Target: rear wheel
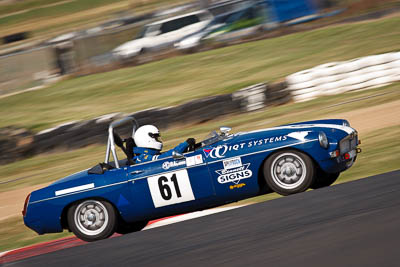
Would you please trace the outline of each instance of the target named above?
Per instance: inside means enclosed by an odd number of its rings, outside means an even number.
[[[281,151],[274,154],[265,161],[264,166],[264,176],[269,187],[274,191],[282,195],[287,195],[302,192],[308,189],[313,182],[315,170],[314,165],[309,156],[301,152],[294,150],[284,150],[286,151]]]
[[[312,189],[317,189],[329,186],[333,184],[337,179],[339,177],[340,173],[327,173],[321,170],[318,170],[316,176],[316,177],[312,185],[311,186]]]
[[[70,207],[67,214],[69,227],[72,232],[80,239],[90,242],[107,238],[114,233],[116,222],[116,214],[113,206],[109,203],[105,201],[101,201],[92,199],[88,199],[75,204]]]

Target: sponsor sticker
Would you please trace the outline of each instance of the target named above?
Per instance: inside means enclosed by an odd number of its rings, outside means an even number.
[[[186,161],[184,160],[180,161],[166,161],[162,164],[162,168],[165,170],[167,170],[171,168],[172,167],[176,167],[186,165]]]
[[[206,155],[206,157],[210,157],[214,159],[220,158],[224,158],[226,153],[228,150],[228,146],[226,145],[222,145],[215,147],[211,149],[203,149]]]
[[[273,144],[279,142],[285,141],[289,138],[285,135],[280,135],[282,136],[275,136],[261,139],[257,139],[246,142],[239,143],[231,145],[221,145],[211,148],[204,148],[203,150],[205,154],[206,158],[219,159],[221,159],[225,157],[229,152],[240,151],[240,150],[259,146]]]
[[[239,184],[231,185],[229,186],[230,190],[236,189],[237,188],[241,188],[247,185],[245,183],[241,183]]]
[[[197,155],[189,157],[186,158],[186,164],[188,167],[198,165],[203,163],[203,159],[202,155],[198,154],[200,155]]]
[[[225,170],[235,168],[241,167],[242,165],[241,158],[239,157],[235,157],[237,158],[233,158],[226,160],[223,161],[224,168]]]
[[[240,167],[229,169],[217,170],[216,172],[219,176],[218,175],[217,181],[221,184],[232,182],[232,183],[237,184],[243,179],[251,178],[252,176],[252,171],[249,169],[250,163],[245,163],[247,164],[244,164]]]
[[[272,137],[269,137],[267,138],[250,141],[247,143],[247,147],[249,148],[258,146],[263,145],[272,144],[278,142],[285,141],[287,140],[287,136],[276,136]]]
[[[198,154],[200,155],[193,156],[195,157],[195,163],[198,164],[202,164],[203,163],[203,159],[202,155]]]

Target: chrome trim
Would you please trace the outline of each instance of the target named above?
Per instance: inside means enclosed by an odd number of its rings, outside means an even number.
[[[195,167],[207,165],[207,163],[201,163],[203,164],[194,165],[189,167],[185,166],[172,170],[170,170],[170,169],[163,172],[158,173],[156,174],[156,173],[149,175],[148,175],[141,177],[129,179],[128,182],[133,181],[145,179],[149,177],[156,176],[154,175],[160,175],[173,172],[175,171],[179,171],[180,170],[193,168]]]
[[[121,184],[128,183],[128,181],[122,181],[124,182],[120,182],[112,184],[102,186],[89,189],[77,192],[75,192],[68,194],[52,197],[44,199],[34,201],[29,203],[30,204],[35,204],[41,202],[58,198],[72,195],[89,191],[91,191],[104,188]]]
[[[136,170],[131,172],[130,171],[130,175],[134,175],[139,174],[145,172],[142,170]]]
[[[326,132],[320,131],[318,134],[318,139],[321,147],[325,149],[328,149],[329,145],[329,142],[327,137],[325,133]]]
[[[258,151],[245,154],[233,156],[231,157],[225,158],[211,162],[210,162],[206,164],[211,164],[215,163],[229,159],[236,157],[241,157],[256,154],[270,151],[293,146],[301,144],[310,143],[308,142],[318,141],[318,139],[312,139],[307,141],[291,144],[274,148]]]
[[[223,136],[229,135],[228,134],[232,129],[231,127],[223,126],[220,127],[220,132],[222,133],[222,137]]]
[[[188,167],[181,168],[173,170],[174,171],[180,170],[183,169],[187,169],[200,166],[213,164],[216,163],[226,160],[238,157],[241,157],[256,154],[266,152],[273,150],[279,149],[283,148],[297,145],[311,142],[316,141],[318,141],[318,139],[313,139],[307,141],[283,146],[269,149],[259,151],[245,154],[239,155],[234,156],[225,158],[211,162],[207,162],[205,163],[192,166]],[[132,179],[128,180],[131,181],[139,180],[144,179],[145,179],[149,177],[154,176],[154,174],[150,175],[149,175]],[[160,174],[168,173],[172,171],[169,170],[168,171],[159,173]],[[137,165],[132,165],[135,166]]]
[[[358,144],[358,134],[359,133],[355,132],[348,135],[341,140],[340,139],[339,145],[339,149],[340,155],[342,155],[356,148]],[[345,143],[345,142],[349,142],[350,143]],[[347,145],[346,146],[346,147],[343,146]]]
[[[225,158],[208,163],[204,163],[188,167],[181,168],[173,170],[172,171],[177,171],[183,169],[187,169],[205,165],[210,164],[212,164],[240,156],[240,157],[257,154],[270,151],[292,146],[294,146],[311,142],[318,141],[318,139],[313,139],[305,141],[287,145],[269,149],[254,152]],[[127,183],[138,180],[147,178],[156,175],[154,174],[150,175],[149,175],[132,179],[125,181],[108,185],[106,185],[86,190],[73,193],[45,199],[39,200],[32,202],[28,204],[33,204],[41,202],[71,195],[99,189],[116,185]],[[168,173],[172,170],[169,170],[164,172],[158,173],[161,174]],[[151,162],[141,163],[143,164],[147,164],[155,161],[149,161]],[[161,160],[168,159],[166,158],[165,158]],[[134,166],[138,166],[136,165],[131,165]],[[191,153],[193,152],[188,152]],[[170,158],[172,157],[167,157]]]
[[[168,159],[172,159],[176,160],[172,157],[174,156],[169,156],[167,157],[159,159],[160,158],[158,158],[151,161],[143,162],[132,165],[129,165],[129,167],[133,167],[142,165],[147,164],[153,163],[155,162],[164,160]],[[187,156],[185,156],[191,153],[194,153],[194,151],[190,151],[190,152],[183,153],[185,159],[186,157],[187,159]],[[205,156],[203,155],[205,154],[201,153],[202,156]]]

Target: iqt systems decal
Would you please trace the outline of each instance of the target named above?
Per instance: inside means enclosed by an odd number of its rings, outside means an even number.
[[[207,148],[203,149],[204,153],[207,158],[217,159],[221,159],[225,157],[228,152],[234,151],[238,151],[245,148],[257,147],[258,146],[273,144],[279,142],[285,141],[287,140],[287,136],[276,136],[274,137],[264,138],[236,144],[232,145],[219,145],[215,147],[211,148]]]
[[[218,170],[215,172],[219,175],[217,179],[220,184],[228,183],[231,182],[235,184],[239,184],[240,180],[250,178],[252,175],[252,171],[249,169],[250,163],[248,163],[242,164],[241,159],[240,157],[230,159],[226,160],[223,161],[224,169],[222,170]]]

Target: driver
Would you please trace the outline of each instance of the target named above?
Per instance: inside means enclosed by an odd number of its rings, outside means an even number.
[[[193,147],[195,144],[195,138],[190,138],[185,141],[174,148],[163,153],[161,153],[162,148],[163,144],[160,137],[160,132],[156,126],[150,125],[145,125],[138,128],[134,135],[134,140],[137,147],[132,148],[135,155],[133,159],[136,163],[141,163],[149,161],[155,160],[172,156],[173,151],[177,152],[182,153],[187,150],[188,147]]]

